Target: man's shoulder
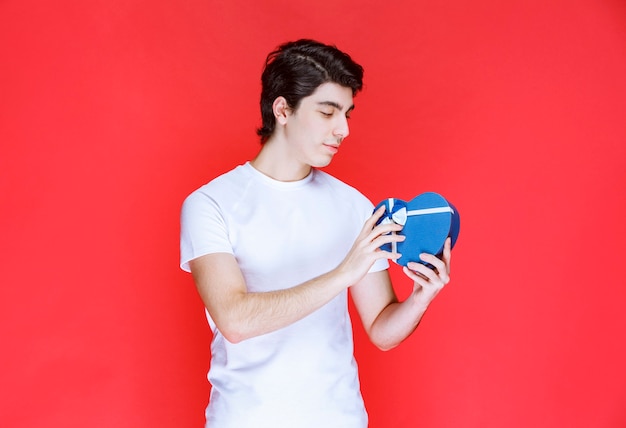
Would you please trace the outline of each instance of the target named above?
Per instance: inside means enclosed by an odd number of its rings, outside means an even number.
[[[343,194],[356,198],[360,198],[367,199],[357,188],[324,171],[316,170],[315,173],[316,174],[315,178],[318,182],[323,183],[331,187],[335,191],[340,192]]]
[[[220,205],[223,201],[231,198],[242,191],[245,187],[247,182],[245,169],[240,165],[215,177],[190,193],[185,200],[185,204],[205,204],[211,201]]]
[[[229,192],[247,182],[243,165],[238,165],[232,169],[216,176],[193,192],[194,193],[200,193]]]

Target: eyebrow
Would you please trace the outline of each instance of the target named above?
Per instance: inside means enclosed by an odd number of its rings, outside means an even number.
[[[332,101],[321,101],[316,104],[320,105],[331,106],[339,110],[343,110],[343,106],[340,104],[336,102]],[[354,104],[347,109],[346,113],[351,111],[354,110],[355,106]]]

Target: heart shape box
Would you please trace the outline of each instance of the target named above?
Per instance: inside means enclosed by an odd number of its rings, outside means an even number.
[[[417,196],[408,203],[399,199],[389,198],[379,203],[374,211],[383,205],[386,209],[382,217],[378,220],[377,224],[393,222],[404,226],[398,234],[406,236],[405,240],[401,242],[381,245],[381,249],[402,254],[395,262],[405,267],[409,262],[418,262],[431,267],[428,263],[422,261],[418,256],[422,253],[429,253],[441,258],[446,238],[451,237],[451,248],[456,244],[460,229],[460,217],[457,209],[442,196],[434,192],[427,192]]]

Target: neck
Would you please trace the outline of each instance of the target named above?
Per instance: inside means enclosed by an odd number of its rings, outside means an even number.
[[[298,181],[304,179],[311,171],[311,166],[301,162],[289,155],[286,144],[282,144],[279,140],[270,138],[266,141],[257,155],[250,163],[254,168],[273,179],[285,182]]]

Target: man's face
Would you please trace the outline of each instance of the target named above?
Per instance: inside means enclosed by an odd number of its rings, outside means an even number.
[[[288,112],[285,130],[287,139],[293,155],[298,160],[304,164],[316,167],[322,167],[328,165],[339,148],[341,143],[349,134],[348,118],[353,108],[353,97],[351,88],[345,87],[335,83],[324,83],[317,88],[313,94],[302,99],[297,109]]]

